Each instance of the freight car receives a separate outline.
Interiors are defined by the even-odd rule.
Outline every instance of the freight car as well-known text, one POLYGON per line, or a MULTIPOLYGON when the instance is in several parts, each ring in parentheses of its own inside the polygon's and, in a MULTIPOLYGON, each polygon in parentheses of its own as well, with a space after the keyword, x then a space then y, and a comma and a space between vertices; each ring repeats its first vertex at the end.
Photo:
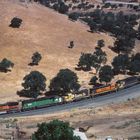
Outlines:
POLYGON ((77 92, 71 93, 66 94, 68 95, 63 96, 63 100, 65 104, 66 103, 80 100, 87 98, 91 97, 90 96, 90 94, 89 89, 83 89, 77 92))
POLYGON ((75 93, 74 94, 74 101, 82 100, 83 99, 91 97, 90 96, 90 90, 88 89, 81 89, 81 90, 75 93))

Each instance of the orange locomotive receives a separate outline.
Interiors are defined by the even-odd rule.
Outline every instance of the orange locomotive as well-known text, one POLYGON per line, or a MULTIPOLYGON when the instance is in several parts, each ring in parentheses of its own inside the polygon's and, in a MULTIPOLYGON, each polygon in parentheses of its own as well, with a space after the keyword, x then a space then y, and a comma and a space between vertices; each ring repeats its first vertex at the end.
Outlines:
POLYGON ((9 113, 19 111, 19 103, 17 102, 9 102, 5 104, 1 104, 0 107, 0 114, 9 113))
POLYGON ((118 89, 118 85, 116 84, 110 84, 112 85, 107 85, 94 88, 90 90, 90 93, 92 97, 97 95, 101 95, 109 92, 117 91, 118 89))
POLYGON ((109 85, 101 87, 98 89, 97 88, 95 94, 99 94, 108 92, 112 91, 116 91, 117 89, 116 84, 111 84, 113 85, 109 85))

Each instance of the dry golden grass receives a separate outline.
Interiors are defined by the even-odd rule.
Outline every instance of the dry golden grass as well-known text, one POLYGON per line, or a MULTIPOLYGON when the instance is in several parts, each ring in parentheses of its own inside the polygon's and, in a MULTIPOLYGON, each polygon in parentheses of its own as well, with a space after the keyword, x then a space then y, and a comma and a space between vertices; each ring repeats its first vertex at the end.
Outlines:
MULTIPOLYGON (((16 91, 21 89, 21 85, 23 77, 31 71, 33 70, 37 70, 43 73, 47 78, 47 84, 49 84, 49 80, 56 75, 59 70, 63 68, 68 68, 73 70, 77 63, 80 56, 81 52, 93 52, 96 45, 97 39, 105 39, 106 45, 112 45, 113 39, 106 34, 100 34, 87 32, 88 28, 87 26, 78 22, 73 22, 68 20, 67 16, 57 13, 54 11, 40 5, 32 4, 28 5, 28 8, 21 4, 9 0, 1 0, 0 3, 0 59, 7 58, 13 61, 15 65, 11 73, 0 73, 0 95, 1 101, 5 100, 11 100, 13 97, 17 98, 16 91), (28 66, 28 63, 30 63, 32 54, 36 51, 38 51, 41 53, 43 58, 38 66, 32 67, 28 66), (23 23, 19 29, 15 29, 8 27, 12 18, 16 16, 23 19, 23 23), (66 48, 71 40, 74 40, 75 44, 75 48, 71 49, 66 48)), ((87 83, 92 75, 87 72, 77 72, 79 77, 79 81, 87 83)), ((107 52, 109 52, 109 62, 110 62, 114 53, 106 49, 107 52)))

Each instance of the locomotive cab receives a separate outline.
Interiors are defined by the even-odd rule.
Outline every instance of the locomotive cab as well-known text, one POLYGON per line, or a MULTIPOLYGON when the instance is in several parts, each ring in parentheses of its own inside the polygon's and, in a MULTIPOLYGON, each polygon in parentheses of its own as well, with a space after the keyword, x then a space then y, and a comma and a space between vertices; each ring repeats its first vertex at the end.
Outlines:
POLYGON ((7 105, 8 106, 7 113, 12 113, 19 112, 19 103, 17 102, 8 102, 7 105))

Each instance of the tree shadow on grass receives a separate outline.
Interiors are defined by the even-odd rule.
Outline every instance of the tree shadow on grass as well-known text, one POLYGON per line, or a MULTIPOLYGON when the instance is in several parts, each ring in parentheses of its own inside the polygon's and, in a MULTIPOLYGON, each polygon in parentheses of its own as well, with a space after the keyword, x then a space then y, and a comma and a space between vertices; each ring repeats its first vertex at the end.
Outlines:
POLYGON ((0 69, 0 72, 7 73, 7 72, 11 72, 11 70, 9 69, 0 69))
POLYGON ((17 95, 21 97, 33 98, 31 91, 30 93, 29 90, 22 89, 24 90, 17 91, 17 95))

